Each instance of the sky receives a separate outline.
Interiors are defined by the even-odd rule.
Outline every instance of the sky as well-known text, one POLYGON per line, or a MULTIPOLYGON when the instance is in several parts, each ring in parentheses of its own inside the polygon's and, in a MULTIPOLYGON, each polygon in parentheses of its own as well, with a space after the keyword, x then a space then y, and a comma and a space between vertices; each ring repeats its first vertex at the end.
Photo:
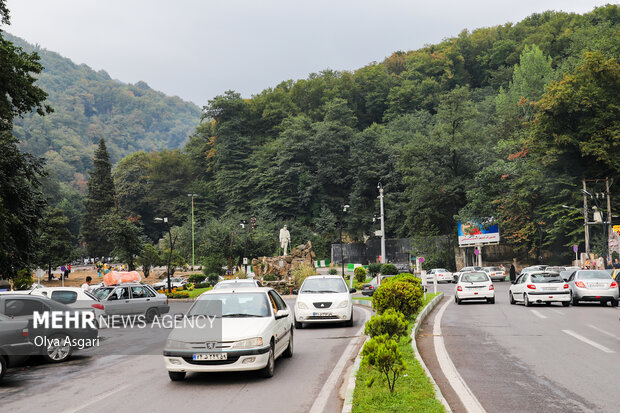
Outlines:
POLYGON ((374 61, 379 62, 397 50, 413 50, 457 35, 462 31, 520 21, 531 14, 551 10, 583 13, 613 1, 607 0, 251 0, 7 0, 11 16, 11 26, 3 26, 3 30, 97 70, 105 70, 111 77, 126 83, 146 82, 153 88, 203 106, 212 98, 228 90, 235 90, 247 98, 285 80, 302 78, 325 69, 353 71, 374 61))

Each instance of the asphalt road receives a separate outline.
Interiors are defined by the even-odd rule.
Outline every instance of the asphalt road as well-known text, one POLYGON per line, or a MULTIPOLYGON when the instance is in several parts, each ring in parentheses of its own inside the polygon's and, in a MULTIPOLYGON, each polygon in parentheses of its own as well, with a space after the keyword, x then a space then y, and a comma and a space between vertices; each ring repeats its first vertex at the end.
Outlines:
MULTIPOLYGON (((189 374, 184 382, 171 382, 165 369, 161 353, 167 334, 151 335, 148 341, 135 334, 123 334, 117 330, 102 329, 99 334, 103 338, 100 350, 89 349, 76 353, 70 361, 56 365, 40 362, 9 371, 0 385, 0 411, 15 412, 43 411, 47 413, 62 412, 161 412, 180 411, 237 412, 308 412, 317 396, 347 347, 351 341, 362 342, 356 334, 369 315, 369 311, 356 306, 354 327, 330 326, 311 326, 295 331, 294 357, 290 359, 278 358, 274 378, 264 379, 253 373, 189 374), (128 355, 111 355, 103 349, 112 346, 131 348, 128 355)), ((340 412, 342 408, 341 388, 345 375, 341 374, 337 385, 329 391, 324 412, 340 412)), ((191 304, 174 302, 170 312, 181 312, 191 304)), ((351 365, 357 351, 347 363, 351 365)), ((287 300, 289 307, 294 303, 287 300)))
POLYGON ((526 309, 522 304, 510 305, 508 299, 509 282, 496 282, 496 304, 476 303, 472 302, 459 305, 453 302, 455 284, 441 284, 438 289, 447 295, 422 325, 418 337, 418 343, 422 356, 454 412, 466 411, 439 367, 433 343, 433 322, 445 300, 450 300, 441 321, 442 334, 448 354, 461 376, 487 412, 617 412, 620 408, 618 369, 620 365, 620 310, 589 303, 565 308, 556 303, 550 306, 538 305, 526 309))

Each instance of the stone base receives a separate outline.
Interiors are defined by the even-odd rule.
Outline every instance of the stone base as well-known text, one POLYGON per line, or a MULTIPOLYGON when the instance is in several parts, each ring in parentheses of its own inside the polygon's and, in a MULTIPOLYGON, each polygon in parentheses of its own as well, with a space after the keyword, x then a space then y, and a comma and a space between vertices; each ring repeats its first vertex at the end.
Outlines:
POLYGON ((252 266, 256 278, 262 278, 267 275, 275 275, 278 280, 290 281, 288 279, 291 275, 292 271, 296 270, 303 266, 314 268, 315 255, 312 249, 312 244, 309 240, 306 244, 298 246, 292 250, 291 255, 275 257, 262 257, 252 260, 252 266))

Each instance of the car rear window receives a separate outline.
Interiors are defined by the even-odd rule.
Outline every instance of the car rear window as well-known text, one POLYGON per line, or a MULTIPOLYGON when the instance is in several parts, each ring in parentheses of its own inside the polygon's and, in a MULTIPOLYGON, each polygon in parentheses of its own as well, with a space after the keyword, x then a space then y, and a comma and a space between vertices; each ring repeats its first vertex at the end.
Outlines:
POLYGON ((484 282, 489 281, 489 279, 486 273, 480 272, 471 272, 473 273, 468 273, 464 274, 461 278, 461 281, 468 282, 484 282))
POLYGON ((299 293, 344 293, 348 291, 348 289, 342 278, 313 278, 305 280, 299 293))
POLYGON ((77 292, 73 291, 52 291, 51 296, 50 298, 55 301, 65 304, 71 304, 76 302, 78 296, 77 292))
POLYGON ((532 282, 535 283, 556 283, 554 282, 560 283, 565 281, 560 277, 558 273, 540 273, 538 274, 532 274, 530 277, 532 282))
POLYGON ((578 273, 578 277, 576 278, 583 279, 611 279, 611 277, 606 271, 598 270, 594 270, 590 271, 582 271, 578 273))

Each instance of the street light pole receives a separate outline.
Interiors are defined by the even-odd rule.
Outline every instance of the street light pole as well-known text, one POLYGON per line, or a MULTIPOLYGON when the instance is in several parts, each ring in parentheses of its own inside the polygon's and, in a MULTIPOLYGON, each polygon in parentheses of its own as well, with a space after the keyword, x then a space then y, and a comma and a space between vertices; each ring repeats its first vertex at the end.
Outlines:
POLYGON ((192 194, 187 194, 189 198, 190 196, 191 198, 191 216, 192 236, 192 265, 191 267, 193 272, 194 270, 194 263, 195 265, 194 256, 194 250, 195 252, 194 245, 194 230, 195 226, 194 217, 194 199, 197 195, 198 194, 190 193, 192 194))
MULTIPOLYGON (((171 262, 171 257, 173 249, 173 244, 170 225, 167 225, 168 234, 169 236, 170 250, 168 255, 167 274, 167 279, 168 293, 171 293, 171 276, 170 272, 171 262)), ((165 217, 163 218, 155 218, 156 223, 157 222, 162 222, 166 224, 168 224, 168 219, 169 218, 165 217)))
POLYGON ((385 236, 384 213, 383 194, 383 187, 380 181, 377 187, 379 190, 380 210, 381 228, 381 263, 386 263, 385 236))
MULTIPOLYGON (((343 204, 341 205, 342 211, 341 210, 340 229, 340 238, 341 256, 342 276, 345 277, 344 262, 344 247, 342 235, 342 231, 343 225, 344 215, 347 211, 347 210, 350 206, 347 204, 343 204)), ((350 288, 352 288, 352 278, 351 276, 349 282, 350 288)))

